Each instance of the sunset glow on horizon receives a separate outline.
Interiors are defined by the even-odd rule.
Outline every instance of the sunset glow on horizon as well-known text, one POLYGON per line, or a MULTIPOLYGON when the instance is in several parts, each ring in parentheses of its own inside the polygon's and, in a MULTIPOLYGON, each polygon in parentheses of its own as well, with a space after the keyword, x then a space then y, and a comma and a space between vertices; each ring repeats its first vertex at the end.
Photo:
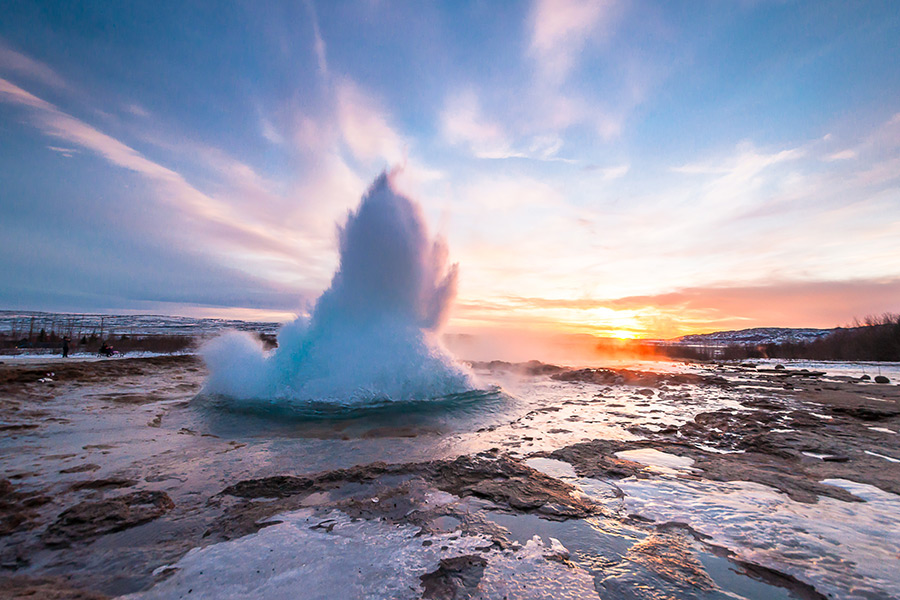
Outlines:
POLYGON ((459 293, 446 330, 450 333, 510 331, 663 339, 694 333, 767 326, 832 328, 869 315, 900 311, 900 100, 900 12, 892 2, 675 2, 539 0, 517 3, 274 2, 270 5, 49 3, 16 3, 6 10, 0 28, 0 259, 4 274, 0 308, 112 313, 143 312, 284 322, 309 311, 337 269, 337 228, 380 172, 402 165, 396 185, 421 204, 431 230, 446 239, 451 262, 459 264, 459 293))

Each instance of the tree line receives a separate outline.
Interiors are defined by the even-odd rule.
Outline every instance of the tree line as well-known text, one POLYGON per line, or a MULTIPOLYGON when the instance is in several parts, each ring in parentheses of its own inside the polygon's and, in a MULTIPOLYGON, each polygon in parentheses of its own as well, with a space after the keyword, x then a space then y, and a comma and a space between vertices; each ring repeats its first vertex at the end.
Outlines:
POLYGON ((661 353, 672 358, 687 359, 708 359, 739 360, 757 358, 824 360, 843 361, 900 361, 900 314, 886 313, 879 316, 868 316, 861 322, 856 319, 851 326, 836 329, 833 333, 809 342, 790 342, 749 345, 734 344, 721 347, 699 347, 671 345, 659 348, 661 353))

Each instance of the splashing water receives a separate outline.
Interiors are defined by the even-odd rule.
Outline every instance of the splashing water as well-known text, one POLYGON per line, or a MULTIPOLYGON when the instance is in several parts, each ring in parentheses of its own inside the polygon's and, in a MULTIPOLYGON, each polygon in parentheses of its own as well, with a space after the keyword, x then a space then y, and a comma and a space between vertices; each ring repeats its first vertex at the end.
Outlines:
POLYGON ((329 287, 318 300, 311 315, 285 325, 278 334, 278 349, 266 353, 258 340, 246 333, 230 332, 208 343, 202 353, 211 373, 204 392, 250 402, 324 403, 353 405, 371 402, 422 400, 463 392, 473 388, 468 370, 454 361, 438 342, 437 336, 457 291, 457 265, 448 265, 448 251, 442 240, 430 238, 420 207, 395 189, 396 170, 379 176, 339 232, 340 265, 329 287))

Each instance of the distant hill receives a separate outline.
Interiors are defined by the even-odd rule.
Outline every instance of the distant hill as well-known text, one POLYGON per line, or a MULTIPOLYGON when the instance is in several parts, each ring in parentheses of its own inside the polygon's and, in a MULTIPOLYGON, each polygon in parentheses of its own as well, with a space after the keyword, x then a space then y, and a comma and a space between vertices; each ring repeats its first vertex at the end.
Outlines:
POLYGON ((825 337, 841 328, 822 329, 802 328, 763 327, 738 330, 716 332, 712 333, 687 335, 676 339, 677 343, 704 345, 712 344, 743 345, 778 344, 791 343, 809 343, 825 337))
POLYGON ((272 335, 277 334, 280 324, 272 322, 252 322, 237 320, 144 314, 125 315, 60 313, 32 311, 0 310, 0 335, 20 338, 37 335, 42 329, 48 334, 66 335, 79 338, 84 335, 96 334, 102 337, 120 336, 171 335, 201 336, 213 335, 228 329, 257 332, 272 335))

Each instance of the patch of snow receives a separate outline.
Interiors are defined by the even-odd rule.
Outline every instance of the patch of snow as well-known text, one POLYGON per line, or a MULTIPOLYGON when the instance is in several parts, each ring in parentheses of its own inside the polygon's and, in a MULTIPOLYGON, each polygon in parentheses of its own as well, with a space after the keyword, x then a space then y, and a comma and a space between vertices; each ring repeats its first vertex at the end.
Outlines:
POLYGON ((900 459, 898 459, 871 451, 865 450, 864 452, 869 455, 878 457, 893 463, 900 463, 900 459))
POLYGON ((822 460, 827 458, 831 458, 835 455, 811 452, 804 451, 800 453, 811 458, 816 458, 822 460))
POLYGON ((418 527, 352 518, 337 510, 319 517, 311 508, 273 516, 273 524, 252 535, 190 551, 176 564, 167 566, 175 574, 146 591, 121 597, 120 600, 165 600, 180 598, 219 600, 257 598, 270 600, 395 599, 419 599, 423 593, 420 577, 437 569, 442 559, 480 553, 487 562, 473 599, 519 598, 524 600, 541 598, 576 599, 596 597, 593 579, 588 573, 552 560, 569 555, 564 546, 556 540, 547 545, 537 536, 518 549, 479 551, 491 545, 491 540, 481 536, 460 536, 457 532, 422 536, 418 527))

